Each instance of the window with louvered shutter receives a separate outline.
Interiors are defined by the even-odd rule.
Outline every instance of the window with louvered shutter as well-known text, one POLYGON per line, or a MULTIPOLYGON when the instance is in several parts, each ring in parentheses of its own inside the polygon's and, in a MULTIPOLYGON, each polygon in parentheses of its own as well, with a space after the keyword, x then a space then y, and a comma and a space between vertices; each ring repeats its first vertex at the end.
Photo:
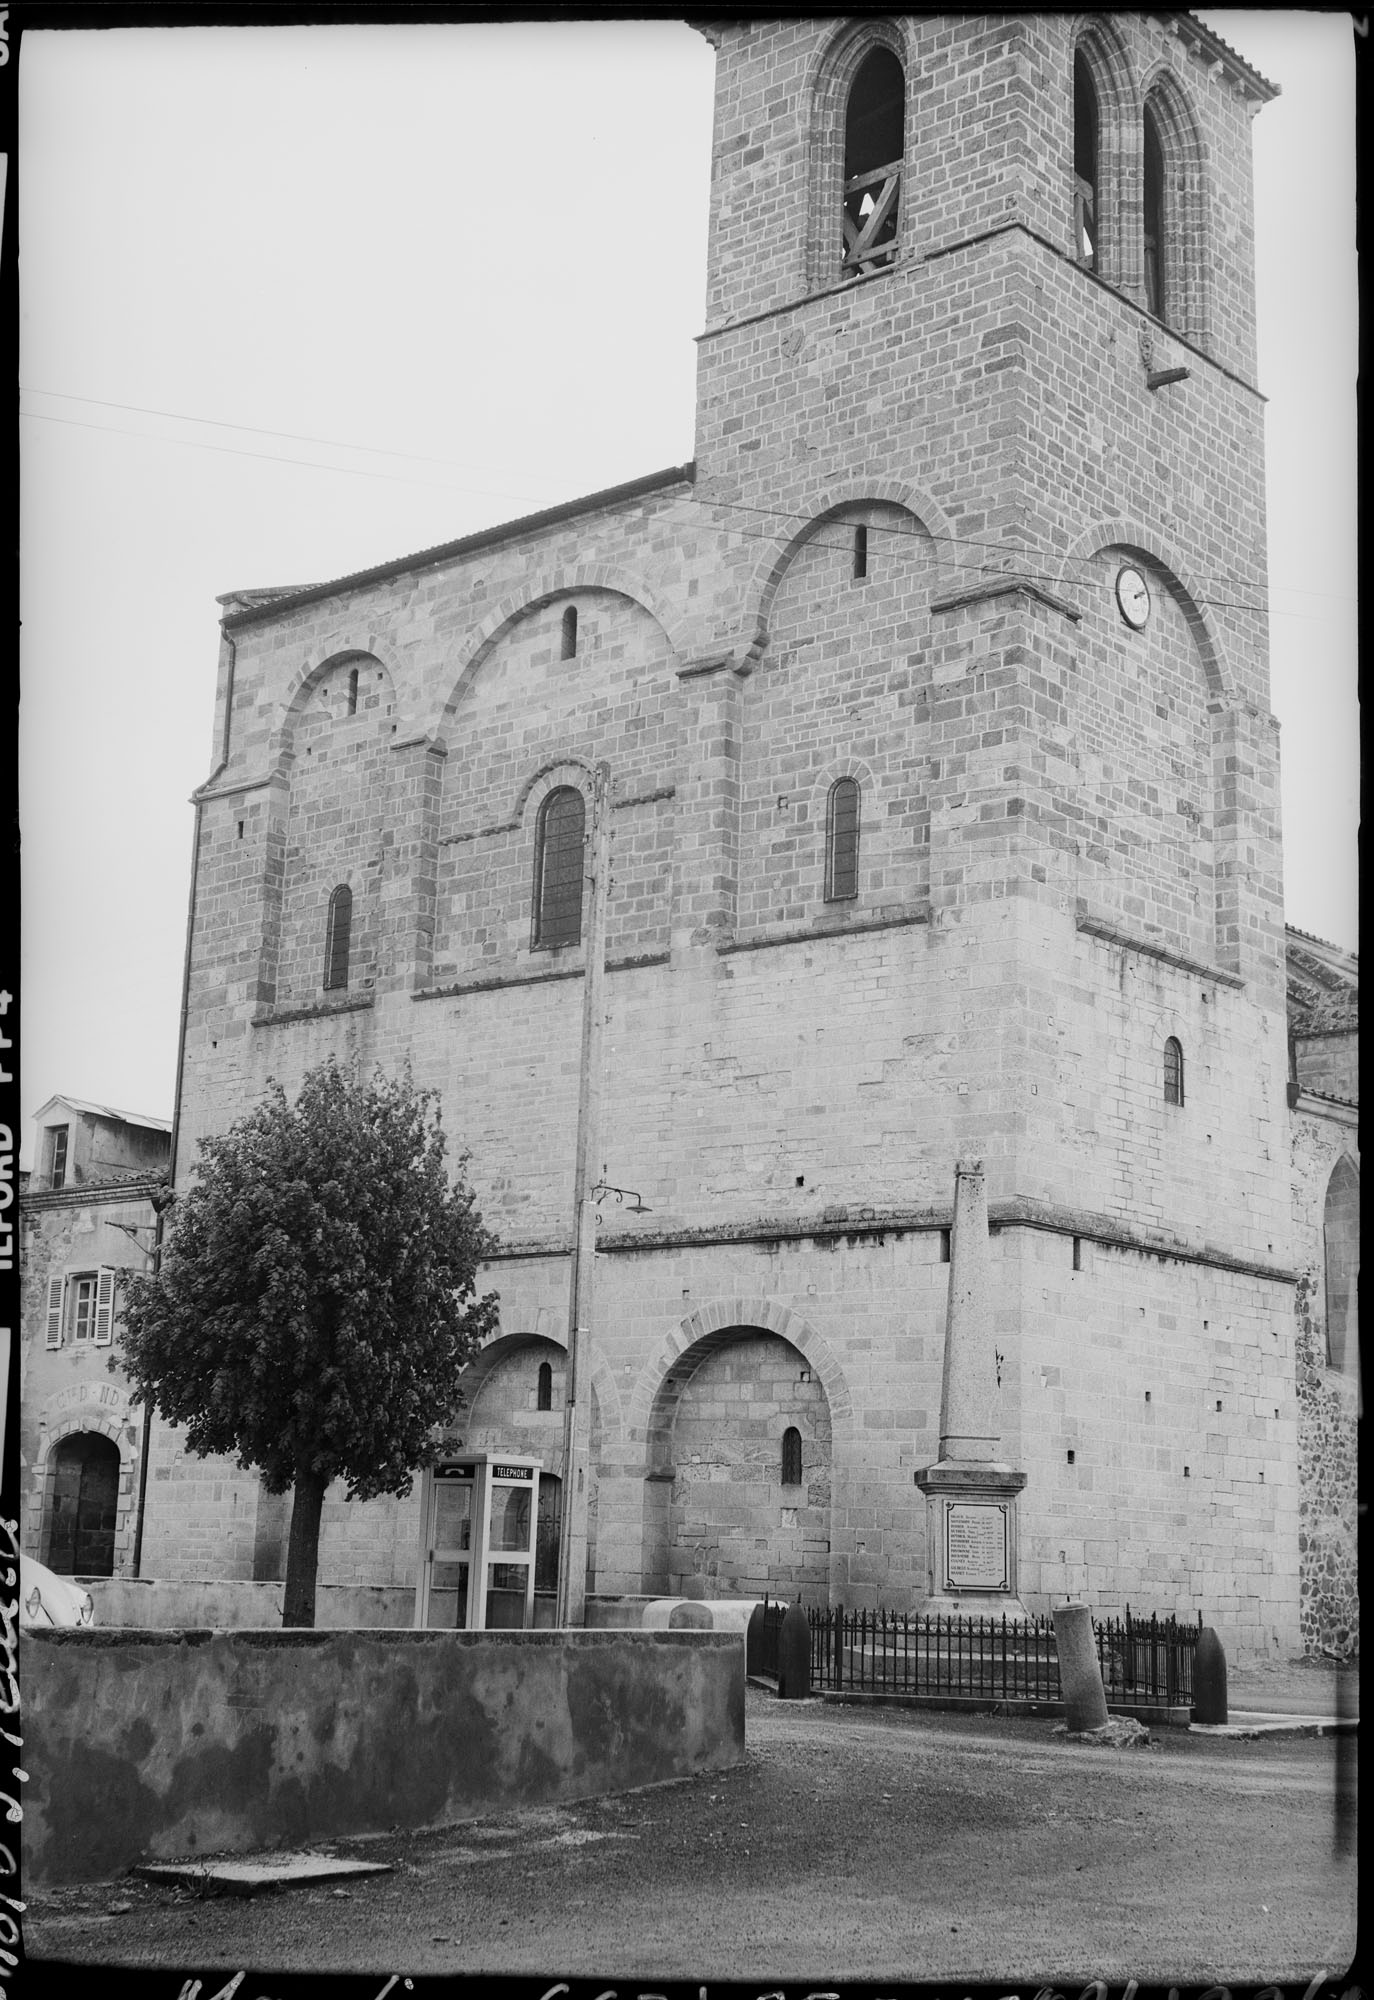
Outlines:
POLYGON ((549 793, 540 810, 537 829, 533 940, 536 947, 553 947, 578 943, 580 936, 584 867, 585 806, 581 792, 572 787, 560 787, 549 793))
POLYGON ((831 787, 827 809, 826 842, 825 897, 826 901, 852 899, 858 894, 858 862, 860 807, 860 788, 853 778, 842 778, 831 787))
POLYGON ((47 1286, 46 1329, 45 1348, 54 1349, 61 1347, 63 1336, 63 1300, 65 1281, 61 1275, 49 1278, 47 1286))
POLYGON ((328 910, 323 987, 327 990, 347 989, 349 981, 349 965, 351 934, 352 894, 347 885, 338 885, 331 894, 328 910))
POLYGON ((96 1296, 94 1322, 94 1345, 107 1345, 112 1343, 116 1273, 113 1267, 101 1267, 97 1275, 96 1296))

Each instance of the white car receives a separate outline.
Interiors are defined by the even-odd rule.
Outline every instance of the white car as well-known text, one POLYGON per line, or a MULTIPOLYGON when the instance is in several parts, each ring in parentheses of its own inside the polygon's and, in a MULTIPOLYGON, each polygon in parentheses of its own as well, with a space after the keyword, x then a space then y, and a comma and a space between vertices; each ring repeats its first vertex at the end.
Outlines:
POLYGON ((28 1556, 20 1553, 21 1609, 20 1624, 32 1626, 87 1626, 93 1623, 94 1607, 91 1595, 71 1579, 58 1575, 28 1556))

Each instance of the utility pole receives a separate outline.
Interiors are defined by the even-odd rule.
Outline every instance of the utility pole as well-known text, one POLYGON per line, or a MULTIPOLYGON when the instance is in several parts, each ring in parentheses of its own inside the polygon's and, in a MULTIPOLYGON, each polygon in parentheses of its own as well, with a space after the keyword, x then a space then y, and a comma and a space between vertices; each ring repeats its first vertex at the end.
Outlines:
POLYGON ((588 1463, 590 1420, 590 1364, 596 1217, 593 1195, 599 1151, 602 1080, 602 1039, 605 1013, 606 935, 611 833, 609 814, 609 765, 600 761, 593 773, 583 1010, 574 1187, 574 1235, 570 1285, 568 1356, 566 1368, 563 1452, 564 1479, 556 1614, 559 1627, 580 1626, 584 1623, 588 1529, 588 1463))

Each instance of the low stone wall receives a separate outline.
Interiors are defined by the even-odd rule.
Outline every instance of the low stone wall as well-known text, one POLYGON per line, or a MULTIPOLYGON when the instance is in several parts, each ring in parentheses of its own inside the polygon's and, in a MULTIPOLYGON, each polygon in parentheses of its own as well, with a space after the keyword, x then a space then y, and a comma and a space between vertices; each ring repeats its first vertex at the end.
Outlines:
POLYGON ((25 1631, 22 1656, 25 1880, 29 1885, 107 1879, 137 1862, 317 1841, 392 1828, 435 1826, 514 1806, 555 1803, 730 1767, 744 1757, 743 1645, 738 1634, 707 1632, 117 1631, 94 1629, 25 1631))
MULTIPOLYGON (((92 1596, 96 1626, 163 1630, 271 1628, 280 1626, 285 1583, 218 1579, 171 1581, 108 1577, 80 1579, 92 1596)), ((316 1627, 322 1629, 405 1629, 414 1625, 415 1593, 413 1586, 377 1586, 322 1584, 316 1590, 316 1627)))

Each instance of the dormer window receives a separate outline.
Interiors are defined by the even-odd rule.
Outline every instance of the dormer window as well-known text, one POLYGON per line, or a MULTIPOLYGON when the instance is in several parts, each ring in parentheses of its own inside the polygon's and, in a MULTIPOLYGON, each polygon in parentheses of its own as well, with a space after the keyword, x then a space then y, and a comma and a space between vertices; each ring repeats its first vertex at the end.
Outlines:
POLYGON ((68 1157, 69 1126, 64 1125, 48 1128, 45 1138, 46 1162, 46 1179, 48 1188, 54 1191, 61 1190, 66 1185, 68 1157))
POLYGON ((849 277, 889 268, 898 250, 899 212, 905 148, 905 80, 901 63, 890 49, 878 47, 863 60, 851 87, 846 112, 843 205, 843 272, 849 277))

